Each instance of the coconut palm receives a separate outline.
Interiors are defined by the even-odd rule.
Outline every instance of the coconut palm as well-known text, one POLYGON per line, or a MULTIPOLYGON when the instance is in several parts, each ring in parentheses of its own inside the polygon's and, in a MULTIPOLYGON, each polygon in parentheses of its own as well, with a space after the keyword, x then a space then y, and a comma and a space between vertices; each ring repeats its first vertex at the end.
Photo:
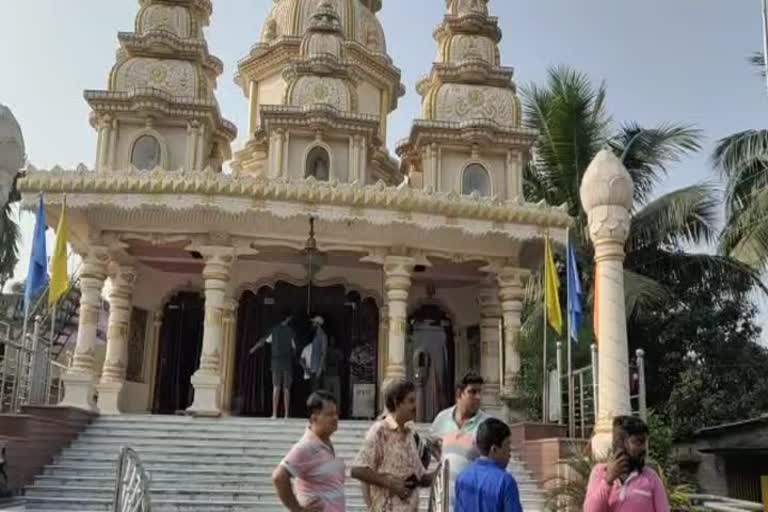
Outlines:
MULTIPOLYGON (((573 237, 583 273, 585 293, 591 294, 593 270, 592 258, 593 250, 587 232, 587 220, 581 206, 579 186, 588 166, 599 150, 609 148, 622 160, 634 182, 634 203, 629 238, 626 245, 625 280, 627 311, 630 322, 643 322, 643 313, 668 304, 674 300, 669 291, 670 285, 684 278, 702 279, 711 273, 727 273, 734 284, 733 292, 737 293, 760 282, 750 268, 724 255, 690 252, 687 248, 709 244, 718 240, 719 199, 716 188, 706 183, 692 185, 658 196, 656 189, 670 171, 670 166, 685 156, 700 149, 701 132, 693 127, 675 124, 647 127, 631 122, 615 125, 606 111, 606 86, 595 86, 586 75, 565 67, 550 69, 545 84, 527 87, 523 92, 525 125, 540 133, 524 182, 527 200, 535 202, 543 200, 552 205, 565 205, 574 219, 573 237)), ((541 299, 532 304, 523 327, 524 339, 538 340, 542 338, 541 299)), ((585 337, 591 338, 591 332, 585 332, 585 337)))

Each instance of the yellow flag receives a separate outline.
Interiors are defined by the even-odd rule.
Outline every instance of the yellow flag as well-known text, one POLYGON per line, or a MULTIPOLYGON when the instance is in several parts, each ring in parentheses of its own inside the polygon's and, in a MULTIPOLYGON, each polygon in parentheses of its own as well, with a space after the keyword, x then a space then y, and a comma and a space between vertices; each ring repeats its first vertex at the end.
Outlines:
POLYGON ((66 203, 63 203, 62 209, 56 234, 56 239, 54 251, 51 260, 51 277, 49 291, 49 306, 53 307, 66 292, 68 288, 67 247, 67 234, 66 203))
POLYGON ((559 299, 559 280, 552 253, 551 244, 548 236, 545 243, 545 305, 549 324, 558 334, 562 335, 563 326, 562 315, 559 299))

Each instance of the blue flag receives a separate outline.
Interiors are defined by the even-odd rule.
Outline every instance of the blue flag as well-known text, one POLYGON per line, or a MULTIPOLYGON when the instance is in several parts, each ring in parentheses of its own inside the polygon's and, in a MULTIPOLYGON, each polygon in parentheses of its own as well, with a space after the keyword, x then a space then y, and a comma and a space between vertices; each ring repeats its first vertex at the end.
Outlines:
POLYGON ((583 297, 583 293, 579 275, 573 241, 569 238, 568 242, 567 261, 567 282, 568 304, 568 324, 569 338, 578 342, 578 334, 580 329, 583 316, 583 310, 582 305, 583 297))
POLYGON ((24 297, 25 314, 27 314, 32 306, 32 302, 45 288, 47 281, 47 264, 46 239, 46 221, 43 203, 43 198, 41 194, 39 201, 32 243, 32 247, 24 297))

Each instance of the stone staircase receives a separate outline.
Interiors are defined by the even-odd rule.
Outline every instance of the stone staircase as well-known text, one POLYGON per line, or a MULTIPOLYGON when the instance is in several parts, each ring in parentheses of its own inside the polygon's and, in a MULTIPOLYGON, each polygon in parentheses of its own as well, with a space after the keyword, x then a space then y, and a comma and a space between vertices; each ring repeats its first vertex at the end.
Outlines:
MULTIPOLYGON (((282 510, 271 483, 272 470, 293 443, 302 436, 307 420, 277 420, 236 418, 214 419, 197 419, 179 416, 102 416, 89 426, 26 490, 28 512, 57 511, 110 512, 115 484, 115 466, 121 446, 129 446, 138 453, 151 479, 152 512, 233 512, 282 510)), ((369 426, 369 422, 342 421, 334 439, 338 455, 350 464, 369 426)), ((522 464, 515 457, 509 466, 520 486, 524 509, 528 512, 544 511, 542 494, 522 464)), ((347 511, 365 511, 360 485, 357 481, 347 480, 347 511)), ((428 490, 422 490, 422 511, 427 509, 428 490)))

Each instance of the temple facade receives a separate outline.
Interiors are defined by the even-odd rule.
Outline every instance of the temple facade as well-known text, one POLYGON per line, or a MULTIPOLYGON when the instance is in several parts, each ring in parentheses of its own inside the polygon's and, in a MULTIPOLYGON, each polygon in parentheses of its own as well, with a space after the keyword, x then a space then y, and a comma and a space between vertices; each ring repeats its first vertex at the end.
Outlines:
MULTIPOLYGON (((419 381, 422 421, 453 401, 453 384, 465 371, 476 370, 486 379, 484 407, 515 420, 515 385, 521 365, 517 347, 526 282, 543 260, 544 236, 563 240, 570 220, 563 208, 525 202, 523 172, 537 134, 523 127, 512 69, 501 65, 499 21, 489 14, 489 0, 446 0, 446 13, 435 33, 438 59, 416 88, 422 99, 422 113, 393 154, 386 146, 389 116, 405 91, 400 72, 387 53, 384 31, 377 17, 382 0, 274 0, 259 40, 239 63, 236 78, 250 113, 247 142, 232 152, 237 129, 223 117, 214 94, 223 63, 209 53, 204 31, 212 16, 211 0, 141 0, 133 32, 119 34, 120 47, 105 90, 85 92, 98 142, 94 168, 28 170, 19 185, 25 207, 33 208, 42 192, 48 221, 54 228, 66 203, 72 248, 80 255, 81 315, 72 365, 66 376, 63 404, 108 413, 270 415, 272 398, 269 349, 250 349, 276 325, 283 311, 291 311, 299 349, 311 341, 310 317, 322 315, 329 343, 327 376, 335 380, 343 417, 371 417, 380 409, 379 392, 386 381, 407 376, 419 381), (103 348, 95 337, 102 298, 108 300, 107 339, 103 348)), ((298 415, 309 388, 296 367, 292 413, 298 415)))

